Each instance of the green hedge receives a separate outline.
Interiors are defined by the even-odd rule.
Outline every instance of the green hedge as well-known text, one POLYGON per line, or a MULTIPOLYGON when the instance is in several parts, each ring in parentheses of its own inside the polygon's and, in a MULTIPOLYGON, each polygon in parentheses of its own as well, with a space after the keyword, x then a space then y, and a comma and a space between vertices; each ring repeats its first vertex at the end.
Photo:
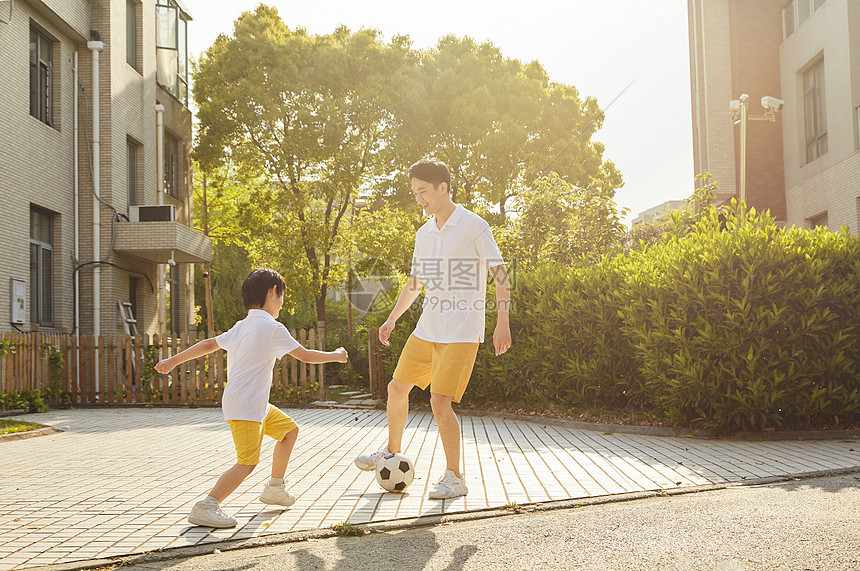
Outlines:
POLYGON ((801 428, 838 425, 840 419, 860 419, 860 240, 846 231, 834 233, 824 230, 781 229, 770 216, 753 213, 745 217, 733 211, 721 221, 715 210, 682 239, 670 234, 656 247, 629 256, 627 287, 618 294, 625 335, 632 341, 640 368, 631 392, 634 399, 667 420, 722 432, 775 428, 801 428))
MULTIPOLYGON (((492 355, 493 315, 488 315, 488 338, 480 350, 467 396, 502 402, 532 404, 547 402, 566 406, 647 411, 674 424, 699 427, 722 433, 769 428, 794 429, 835 426, 860 420, 860 238, 844 231, 781 229, 770 216, 736 210, 719 214, 714 210, 682 235, 668 233, 659 244, 586 267, 569 268, 555 267, 519 274, 513 294, 514 310, 511 317, 513 348, 501 358, 492 355)), ((409 312, 398 322, 388 355, 389 375, 419 314, 409 312)), ((373 320, 381 322, 388 311, 381 311, 373 320)))

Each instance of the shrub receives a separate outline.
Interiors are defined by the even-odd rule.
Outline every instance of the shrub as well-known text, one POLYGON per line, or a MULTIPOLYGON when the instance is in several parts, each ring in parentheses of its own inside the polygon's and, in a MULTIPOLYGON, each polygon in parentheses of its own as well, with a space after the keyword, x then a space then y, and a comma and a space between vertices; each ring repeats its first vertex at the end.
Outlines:
POLYGON ((747 214, 736 208, 721 220, 715 209, 682 239, 669 233, 657 247, 630 255, 626 307, 623 311, 626 332, 642 364, 631 394, 639 402, 651 406, 656 414, 676 423, 691 424, 724 433, 739 430, 758 430, 768 427, 801 428, 838 423, 838 416, 860 418, 860 289, 860 241, 847 233, 780 228, 769 215, 747 214))

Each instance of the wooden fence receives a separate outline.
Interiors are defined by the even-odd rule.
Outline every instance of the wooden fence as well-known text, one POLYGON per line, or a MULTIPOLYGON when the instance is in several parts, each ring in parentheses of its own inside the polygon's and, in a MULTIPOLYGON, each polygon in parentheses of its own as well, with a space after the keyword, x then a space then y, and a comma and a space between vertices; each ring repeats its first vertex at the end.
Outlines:
MULTIPOLYGON (((159 335, 125 336, 72 336, 60 334, 48 334, 37 331, 27 333, 11 332, 0 335, 0 356, 0 383, 0 393, 7 393, 50 389, 55 378, 59 388, 66 392, 71 405, 164 404, 184 405, 219 404, 226 381, 226 351, 217 351, 178 366, 168 375, 155 373, 153 366, 160 360, 180 352, 198 341, 196 337, 158 339, 159 335), (61 364, 51 360, 50 353, 57 351, 62 357, 61 364)), ((270 400, 277 403, 296 403, 314 399, 324 392, 324 365, 305 363, 286 356, 275 363, 270 400)), ((305 348, 322 349, 322 341, 314 330, 299 330, 290 332, 305 348)))

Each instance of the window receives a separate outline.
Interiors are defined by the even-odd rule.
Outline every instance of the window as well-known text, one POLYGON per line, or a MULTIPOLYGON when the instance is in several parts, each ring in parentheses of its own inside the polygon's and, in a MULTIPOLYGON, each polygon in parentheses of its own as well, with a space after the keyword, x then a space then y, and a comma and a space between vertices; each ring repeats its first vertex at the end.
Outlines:
POLYGON ((140 286, 140 278, 133 277, 129 277, 129 294, 128 301, 131 305, 131 311, 134 318, 138 323, 142 323, 143 321, 142 317, 139 312, 139 307, 137 303, 138 295, 138 291, 143 289, 140 286))
POLYGON ((178 167, 179 161, 179 140, 169 133, 165 131, 164 136, 163 160, 164 192, 176 198, 180 198, 178 190, 179 188, 179 171, 178 167))
POLYGON ((812 12, 818 9, 824 4, 825 0, 791 0, 782 8, 783 39, 787 38, 804 22, 808 19, 812 12))
POLYGON ((187 21, 188 17, 179 7, 178 3, 174 0, 158 0, 156 7, 156 42, 157 80, 160 85, 183 103, 187 104, 188 89, 187 64, 187 21))
POLYGON ((140 53, 140 47, 138 44, 138 23, 140 20, 139 14, 140 4, 137 0, 126 0, 126 53, 127 63, 132 67, 140 71, 141 68, 139 55, 140 53))
POLYGON ((828 149, 825 94, 824 61, 822 58, 803 74, 805 124, 806 144, 806 163, 811 162, 826 153, 828 149))
POLYGON ((53 321, 53 219, 52 215, 39 209, 31 208, 30 215, 30 289, 31 293, 30 316, 31 323, 42 325, 52 325, 53 321))
POLYGON ((129 138, 127 141, 127 204, 130 206, 140 204, 140 170, 139 166, 141 158, 141 152, 140 147, 136 142, 129 138))
POLYGON ((827 227, 828 223, 828 215, 826 211, 808 219, 808 222, 811 229, 814 229, 820 227, 827 227))
POLYGON ((178 270, 178 266, 168 266, 165 275, 165 282, 166 326, 166 330, 169 335, 176 336, 180 334, 180 292, 178 270))
POLYGON ((38 30, 31 26, 30 31, 30 115, 49 125, 53 125, 53 115, 52 111, 53 105, 52 91, 53 85, 53 69, 52 60, 53 42, 38 30))
POLYGON ((855 141, 855 150, 860 150, 860 106, 856 106, 854 110, 854 119, 855 141))

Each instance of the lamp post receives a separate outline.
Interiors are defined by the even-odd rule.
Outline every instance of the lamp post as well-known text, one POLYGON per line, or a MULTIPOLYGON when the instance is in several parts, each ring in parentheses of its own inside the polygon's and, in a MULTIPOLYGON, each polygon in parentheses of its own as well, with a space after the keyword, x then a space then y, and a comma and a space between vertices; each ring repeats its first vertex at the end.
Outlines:
POLYGON ((765 115, 749 115, 748 108, 749 94, 742 94, 739 99, 730 101, 730 117, 734 124, 740 124, 740 166, 739 197, 741 202, 746 202, 746 177, 748 120, 775 122, 775 113, 781 110, 784 104, 783 100, 770 96, 763 96, 760 103, 765 110, 765 115))

